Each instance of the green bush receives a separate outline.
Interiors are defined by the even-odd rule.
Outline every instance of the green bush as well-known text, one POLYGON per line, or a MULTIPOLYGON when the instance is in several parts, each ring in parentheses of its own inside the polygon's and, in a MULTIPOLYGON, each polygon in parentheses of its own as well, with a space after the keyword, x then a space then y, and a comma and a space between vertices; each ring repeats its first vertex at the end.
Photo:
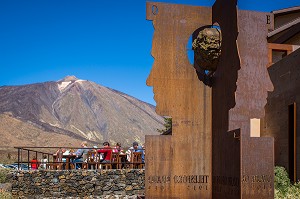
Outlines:
POLYGON ((275 199, 291 199, 300 198, 300 182, 294 183, 296 184, 291 184, 288 174, 284 167, 280 167, 276 166, 275 169, 274 185, 275 191, 275 199))
POLYGON ((278 193, 285 195, 288 191, 288 190, 291 185, 290 178, 289 180, 288 174, 284 167, 280 167, 276 166, 275 169, 274 184, 274 188, 280 192, 278 193))

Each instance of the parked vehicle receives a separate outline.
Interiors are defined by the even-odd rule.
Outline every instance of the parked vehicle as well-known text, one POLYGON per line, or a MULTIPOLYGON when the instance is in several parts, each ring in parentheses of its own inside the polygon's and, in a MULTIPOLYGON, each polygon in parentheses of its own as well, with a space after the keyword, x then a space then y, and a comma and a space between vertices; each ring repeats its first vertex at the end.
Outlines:
MULTIPOLYGON (((6 169, 7 168, 16 169, 17 171, 18 167, 18 163, 11 163, 13 164, 3 165, 6 169)), ((23 163, 24 164, 19 164, 19 170, 29 170, 29 169, 28 165, 27 165, 23 163)))
POLYGON ((3 164, 4 168, 15 169, 17 168, 12 165, 4 165, 3 164))

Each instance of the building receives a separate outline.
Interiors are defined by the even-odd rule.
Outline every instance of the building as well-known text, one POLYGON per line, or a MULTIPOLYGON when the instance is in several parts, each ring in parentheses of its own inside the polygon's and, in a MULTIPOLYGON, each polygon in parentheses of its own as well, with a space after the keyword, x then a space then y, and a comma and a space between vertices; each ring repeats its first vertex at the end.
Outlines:
POLYGON ((288 170, 291 181, 296 181, 300 179, 300 49, 298 49, 300 44, 300 6, 275 11, 273 11, 274 17, 274 30, 268 33, 269 49, 269 61, 268 70, 274 86, 274 91, 268 94, 268 102, 265 108, 265 117, 261 123, 261 136, 270 136, 275 138, 275 166, 283 166, 288 170))

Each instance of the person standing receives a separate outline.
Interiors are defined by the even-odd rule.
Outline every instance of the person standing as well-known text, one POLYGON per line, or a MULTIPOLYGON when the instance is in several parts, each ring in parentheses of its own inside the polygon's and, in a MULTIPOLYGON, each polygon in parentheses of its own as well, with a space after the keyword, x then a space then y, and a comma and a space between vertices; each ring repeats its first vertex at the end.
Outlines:
POLYGON ((31 169, 34 170, 38 169, 38 164, 39 164, 36 157, 34 156, 32 160, 30 161, 31 165, 31 169))
POLYGON ((47 155, 44 154, 41 160, 41 163, 40 168, 43 169, 47 169, 47 164, 48 162, 47 155))

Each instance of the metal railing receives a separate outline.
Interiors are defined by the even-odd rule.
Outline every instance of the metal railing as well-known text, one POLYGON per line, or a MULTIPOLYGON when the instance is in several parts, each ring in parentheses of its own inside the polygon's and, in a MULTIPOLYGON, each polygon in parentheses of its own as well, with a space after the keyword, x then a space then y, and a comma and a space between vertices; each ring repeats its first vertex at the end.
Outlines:
MULTIPOLYGON (((32 168, 32 165, 36 164, 35 166, 39 167, 41 164, 45 164, 50 165, 59 164, 63 165, 63 169, 74 169, 74 164, 75 155, 67 161, 63 161, 57 158, 60 153, 64 154, 64 149, 69 149, 69 151, 73 150, 74 152, 78 149, 86 149, 90 151, 104 149, 108 148, 89 148, 67 147, 31 147, 21 146, 19 147, 14 147, 18 152, 18 156, 16 164, 18 170, 36 169, 38 168, 32 168), (38 160, 44 159, 45 155, 48 161, 44 162, 38 160), (36 162, 32 162, 33 157, 36 157, 36 162), (48 152, 51 151, 53 152, 48 152)), ((101 162, 99 159, 93 163, 98 165, 105 166, 110 165, 114 165, 114 168, 120 169, 123 168, 138 168, 144 168, 145 163, 144 160, 138 162, 133 160, 129 161, 127 159, 127 153, 122 154, 122 162, 120 157, 117 161, 105 162, 101 162)), ((89 166, 89 161, 84 160, 81 162, 76 162, 76 164, 87 164, 87 170, 89 166)), ((139 149, 136 151, 142 151, 144 158, 144 149, 139 149)), ((53 169, 52 167, 48 166, 44 169, 53 169)), ((64 157, 68 156, 67 154, 62 156, 64 157)), ((69 157, 72 156, 69 152, 69 157)), ((134 151, 132 151, 131 154, 132 155, 134 151)), ((113 150, 113 148, 110 149, 113 150)))

